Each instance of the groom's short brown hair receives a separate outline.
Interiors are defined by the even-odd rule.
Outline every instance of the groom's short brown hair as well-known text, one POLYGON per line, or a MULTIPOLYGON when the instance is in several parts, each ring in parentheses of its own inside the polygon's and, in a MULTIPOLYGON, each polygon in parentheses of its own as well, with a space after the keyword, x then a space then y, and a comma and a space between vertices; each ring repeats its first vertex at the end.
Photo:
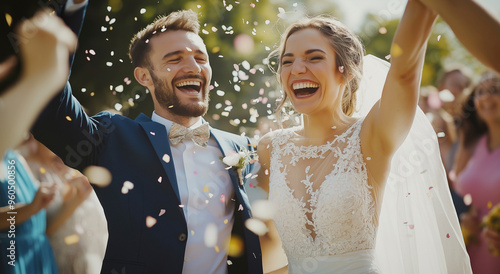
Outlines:
POLYGON ((142 30, 135 34, 131 41, 129 48, 129 56, 134 67, 145 66, 149 66, 149 60, 147 55, 150 49, 149 41, 153 35, 168 31, 182 30, 198 34, 200 27, 197 14, 191 10, 183 10, 179 11, 173 12, 166 16, 164 15, 160 16, 142 30))

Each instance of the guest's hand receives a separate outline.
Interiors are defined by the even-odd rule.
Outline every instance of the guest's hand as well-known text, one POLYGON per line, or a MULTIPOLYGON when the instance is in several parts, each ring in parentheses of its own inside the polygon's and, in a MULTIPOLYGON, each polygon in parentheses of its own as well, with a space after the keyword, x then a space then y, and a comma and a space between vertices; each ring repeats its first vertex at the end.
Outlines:
POLYGON ((488 227, 485 227, 482 231, 483 235, 485 238, 489 247, 490 252, 492 255, 500 257, 500 233, 497 232, 493 230, 488 227))
POLYGON ((53 183, 54 184, 47 184, 41 183, 40 187, 36 193, 34 198, 31 204, 29 205, 32 209, 35 215, 37 213, 42 209, 45 209, 50 203, 53 199, 54 198, 57 187, 57 185, 53 183))
POLYGON ((60 90, 63 86, 67 79, 69 71, 68 58, 69 54, 75 50, 77 41, 75 34, 68 28, 60 18, 48 12, 48 10, 41 10, 31 18, 20 23, 16 29, 22 62, 22 66, 21 81, 27 80, 33 81, 41 86, 47 86, 43 89, 54 93, 60 90))
POLYGON ((78 205, 85 201, 92 191, 92 187, 89 182, 87 178, 81 174, 67 180, 66 185, 67 183, 68 189, 64 195, 63 199, 65 203, 74 203, 78 205))

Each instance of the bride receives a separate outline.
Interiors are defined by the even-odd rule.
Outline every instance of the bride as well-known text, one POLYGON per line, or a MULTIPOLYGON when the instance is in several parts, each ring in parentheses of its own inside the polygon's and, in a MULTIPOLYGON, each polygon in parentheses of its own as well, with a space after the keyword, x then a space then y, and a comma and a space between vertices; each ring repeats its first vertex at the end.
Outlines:
MULTIPOLYGON (((278 76, 285 95, 277 111, 278 117, 283 111, 283 105, 289 100, 296 111, 302 114, 303 122, 301 126, 277 130, 266 135, 259 140, 258 151, 261 171, 258 177, 259 185, 269 193, 269 198, 278 213, 273 219, 288 259, 288 272, 293 273, 470 273, 470 266, 447 186, 425 176, 442 172, 442 166, 437 153, 437 162, 432 162, 432 157, 424 159, 414 156, 428 148, 420 137, 412 138, 417 145, 404 156, 398 150, 408 136, 428 132, 413 129, 418 119, 425 129, 427 121, 416 116, 419 87, 427 40, 436 17, 434 13, 417 0, 410 0, 395 35, 391 50, 391 65, 379 100, 360 118, 352 117, 356 110, 356 94, 361 83, 363 63, 363 47, 359 39, 342 24, 334 19, 323 17, 302 20, 289 26, 282 38, 280 46, 275 52, 279 61, 278 76), (428 179, 417 186, 410 181, 419 177, 428 179), (412 158, 406 168, 401 165, 409 154, 412 158), (415 176, 405 171, 412 168, 418 171, 415 176), (427 169, 418 169, 425 163, 433 165, 427 169)), ((370 97, 374 87, 368 84, 366 96, 370 97)), ((436 140, 431 138, 430 146, 435 150, 436 140)))

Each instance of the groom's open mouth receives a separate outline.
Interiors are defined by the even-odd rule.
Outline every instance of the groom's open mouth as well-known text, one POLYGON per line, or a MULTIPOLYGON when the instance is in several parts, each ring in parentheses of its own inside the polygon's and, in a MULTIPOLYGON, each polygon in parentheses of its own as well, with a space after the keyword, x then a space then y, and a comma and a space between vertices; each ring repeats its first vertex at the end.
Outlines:
POLYGON ((298 83, 293 83, 292 88, 292 89, 294 93, 297 98, 302 98, 311 96, 318 91, 319 85, 319 84, 312 82, 296 82, 298 83))
POLYGON ((203 86, 203 81, 195 79, 189 79, 185 80, 181 80, 175 84, 176 88, 183 92, 183 93, 195 95, 199 94, 203 86))

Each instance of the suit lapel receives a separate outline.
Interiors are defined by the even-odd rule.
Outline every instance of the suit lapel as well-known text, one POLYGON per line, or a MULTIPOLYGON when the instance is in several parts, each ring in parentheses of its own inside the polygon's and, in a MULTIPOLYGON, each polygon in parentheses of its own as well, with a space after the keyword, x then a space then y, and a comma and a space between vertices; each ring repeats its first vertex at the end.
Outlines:
POLYGON ((153 146, 159 161, 161 162, 163 167, 166 172, 169 181, 173 189, 180 204, 180 196, 176 176, 174 163, 172 157, 171 149, 168 141, 168 137, 167 132, 164 125, 152 121, 150 118, 143 114, 140 114, 136 120, 141 125, 153 146))

